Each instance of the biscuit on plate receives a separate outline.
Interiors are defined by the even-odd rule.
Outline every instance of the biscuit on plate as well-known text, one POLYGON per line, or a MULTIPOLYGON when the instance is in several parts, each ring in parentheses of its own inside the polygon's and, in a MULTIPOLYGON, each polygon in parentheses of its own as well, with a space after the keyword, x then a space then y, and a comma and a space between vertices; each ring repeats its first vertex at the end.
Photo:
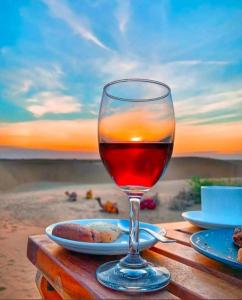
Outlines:
POLYGON ((117 225, 103 222, 95 222, 84 226, 87 228, 89 228, 100 233, 100 236, 101 242, 106 243, 111 242, 117 239, 121 232, 117 225))

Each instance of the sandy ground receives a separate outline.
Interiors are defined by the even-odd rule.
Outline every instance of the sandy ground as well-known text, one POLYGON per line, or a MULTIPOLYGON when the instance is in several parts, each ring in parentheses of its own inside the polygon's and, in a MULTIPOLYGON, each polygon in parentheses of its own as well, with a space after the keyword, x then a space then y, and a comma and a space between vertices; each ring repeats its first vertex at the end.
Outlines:
MULTIPOLYGON (((27 239, 29 235, 44 233, 45 227, 55 222, 81 218, 128 218, 128 202, 125 195, 115 187, 100 161, 86 160, 0 160, 0 283, 0 299, 40 299, 34 280, 36 270, 26 258, 27 239), (88 189, 92 189, 95 196, 100 196, 103 201, 111 200, 119 203, 120 215, 110 215, 100 211, 97 202, 93 200, 84 200, 85 194, 88 189), (64 194, 66 190, 78 192, 78 202, 68 203, 64 194)), ((186 179, 196 175, 204 178, 242 177, 242 161, 226 161, 215 159, 188 157, 186 158, 173 158, 162 181, 157 184, 152 193, 158 192, 160 203, 155 211, 146 210, 141 212, 141 220, 146 222, 157 223, 182 220, 180 212, 169 210, 169 201, 182 190, 188 188, 188 183, 186 179)), ((190 207, 191 211, 199 207, 190 207)))
MULTIPOLYGON (((117 188, 112 184, 80 185, 61 184, 40 182, 36 184, 28 184, 19 186, 10 192, 0 193, 0 299, 36 299, 40 298, 34 282, 35 274, 36 270, 26 258, 26 248, 28 235, 39 234, 44 232, 44 228, 52 223, 63 220, 83 218, 127 218, 128 214, 128 202, 126 196, 117 188), (84 199, 85 193, 88 189, 92 189, 94 196, 100 196, 103 201, 111 200, 118 203, 120 211, 120 215, 112 215, 100 212, 98 204, 95 200, 88 200, 84 199), (64 193, 67 190, 77 192, 78 196, 77 202, 68 202, 64 193)), ((183 180, 173 180, 171 181, 164 181, 157 184, 152 193, 158 192, 160 203, 156 210, 151 211, 147 210, 141 211, 141 220, 146 222, 157 223, 182 220, 179 212, 169 210, 169 201, 181 190, 188 187, 187 181, 183 180)))

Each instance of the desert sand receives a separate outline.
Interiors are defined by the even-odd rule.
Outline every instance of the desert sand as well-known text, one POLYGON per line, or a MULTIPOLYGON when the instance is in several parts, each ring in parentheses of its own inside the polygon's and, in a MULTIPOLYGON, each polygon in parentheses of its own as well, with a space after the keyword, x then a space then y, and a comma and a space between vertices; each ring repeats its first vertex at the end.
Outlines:
MULTIPOLYGON (((0 161, 0 262, 0 299, 39 299, 40 297, 34 282, 36 270, 26 258, 27 236, 44 233, 45 227, 57 221, 84 218, 128 218, 128 202, 125 195, 112 183, 99 161, 64 161, 40 160, 12 161, 0 161), (100 196, 103 201, 111 200, 118 203, 120 211, 119 215, 111 215, 100 211, 96 200, 85 200, 85 194, 88 189, 92 190, 95 196, 100 196), (68 202, 64 194, 66 190, 77 192, 78 198, 76 202, 68 202)), ((159 199, 159 206, 153 211, 147 210, 141 211, 141 220, 146 222, 157 223, 182 220, 180 212, 169 210, 169 202, 178 192, 189 187, 188 178, 194 175, 199 175, 205 177, 240 177, 241 163, 203 159, 186 159, 173 160, 164 179, 155 186, 151 193, 158 193, 159 199)), ((190 209, 199 209, 197 205, 190 209)))

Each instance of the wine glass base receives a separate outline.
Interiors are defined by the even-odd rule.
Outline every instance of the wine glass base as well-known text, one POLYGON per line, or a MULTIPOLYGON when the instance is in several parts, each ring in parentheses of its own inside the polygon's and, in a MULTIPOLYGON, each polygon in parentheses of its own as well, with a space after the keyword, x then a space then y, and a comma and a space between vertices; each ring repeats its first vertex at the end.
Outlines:
POLYGON ((171 278, 170 273, 167 269, 163 267, 155 266, 148 264, 142 268, 131 268, 124 266, 118 261, 112 261, 104 264, 99 267, 96 272, 96 276, 98 281, 105 286, 114 290, 130 292, 149 292, 158 290, 163 288, 169 284, 171 278))

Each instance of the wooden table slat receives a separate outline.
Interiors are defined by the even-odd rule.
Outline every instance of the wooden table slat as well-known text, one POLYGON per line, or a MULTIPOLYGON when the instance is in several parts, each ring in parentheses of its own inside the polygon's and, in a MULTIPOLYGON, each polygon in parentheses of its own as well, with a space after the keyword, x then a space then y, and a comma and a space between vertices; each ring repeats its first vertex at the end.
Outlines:
MULTIPOLYGON (((35 252, 35 255, 28 255, 28 257, 31 261, 48 279, 55 288, 57 284, 57 290, 63 298, 67 299, 68 296, 74 299, 114 299, 140 299, 140 296, 133 296, 130 294, 113 291, 102 286, 95 279, 95 271, 99 265, 114 258, 110 256, 93 256, 70 252, 57 245, 45 236, 41 235, 42 236, 34 236, 29 238, 28 245, 28 254, 35 252), (58 287, 58 284, 60 287, 60 281, 62 288, 58 287), (63 291, 67 292, 63 295, 63 291), (56 280, 58 277, 59 283, 56 280)), ((176 296, 166 290, 165 290, 150 294, 142 294, 142 299, 177 299, 176 296)))
MULTIPOLYGON (((175 285, 177 289, 182 291, 185 287, 188 298, 192 298, 197 297, 203 299, 230 299, 228 298, 237 299, 242 299, 242 289, 236 285, 228 282, 220 278, 216 277, 211 274, 202 271, 184 264, 172 259, 157 253, 153 251, 144 251, 143 255, 148 261, 152 262, 157 265, 163 266, 169 269, 171 273, 172 277, 172 284, 173 285, 168 286, 168 290, 172 293, 176 293, 176 291, 171 287, 175 285)), ((182 295, 177 294, 178 298, 182 295)))
POLYGON ((178 243, 174 244, 167 244, 157 243, 151 250, 187 265, 212 274, 227 281, 242 287, 242 271, 235 270, 229 267, 209 258, 197 252, 192 248, 183 245, 178 243))

